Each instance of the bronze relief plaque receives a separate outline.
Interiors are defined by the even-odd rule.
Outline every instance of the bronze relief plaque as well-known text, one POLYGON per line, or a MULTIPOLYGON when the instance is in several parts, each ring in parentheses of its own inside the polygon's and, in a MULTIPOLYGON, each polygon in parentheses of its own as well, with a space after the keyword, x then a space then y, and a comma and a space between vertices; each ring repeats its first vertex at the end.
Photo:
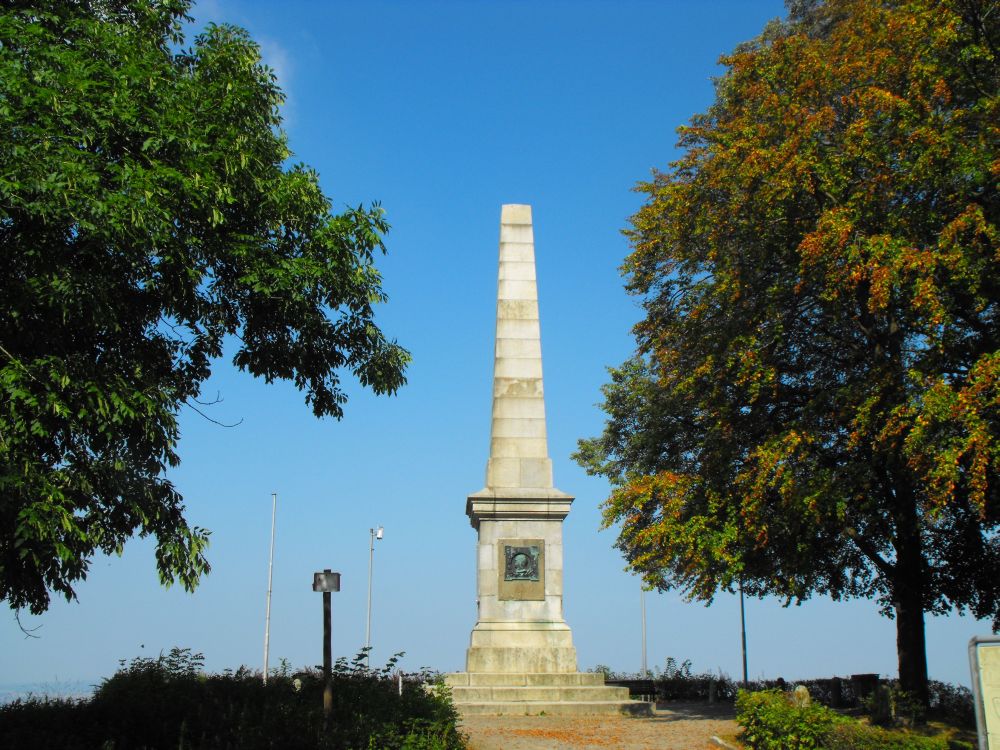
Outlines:
POLYGON ((507 601, 516 600, 537 601, 544 600, 544 539, 500 539, 498 543, 499 560, 498 573, 498 599, 507 601))

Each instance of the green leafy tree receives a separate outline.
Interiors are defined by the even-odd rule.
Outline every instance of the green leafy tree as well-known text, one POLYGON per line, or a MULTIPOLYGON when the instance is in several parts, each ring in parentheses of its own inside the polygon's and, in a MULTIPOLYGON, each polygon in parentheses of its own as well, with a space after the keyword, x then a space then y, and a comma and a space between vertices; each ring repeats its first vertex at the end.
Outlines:
POLYGON ((644 319, 634 329, 639 348, 603 388, 608 421, 601 437, 581 441, 577 461, 614 485, 604 510, 606 526, 621 524, 617 545, 650 586, 684 589, 692 598, 708 601, 720 590, 779 595, 789 603, 820 595, 875 598, 896 622, 900 681, 904 688, 927 700, 924 614, 964 610, 1000 625, 1000 205, 997 184, 1000 173, 1000 5, 994 0, 831 0, 793 3, 788 21, 771 23, 761 37, 726 56, 713 107, 679 130, 683 157, 638 189, 648 198, 627 232, 633 248, 623 267, 629 291, 643 297, 644 319))
POLYGON ((54 591, 71 599, 95 552, 119 553, 132 535, 156 537, 156 566, 165 585, 178 580, 189 590, 209 568, 204 555, 209 532, 186 524, 181 498, 163 472, 177 463, 178 410, 194 402, 226 340, 236 347, 234 363, 255 376, 293 381, 317 416, 342 416, 342 373, 351 373, 376 393, 393 393, 403 384, 408 352, 385 337, 373 321, 373 306, 385 300, 374 259, 388 226, 378 205, 334 214, 313 170, 303 165, 284 167, 291 154, 280 126, 281 92, 245 30, 211 25, 185 49, 182 28, 189 0, 53 0, 5 3, 0 13, 0 302, 0 596, 13 607, 42 612, 54 591))

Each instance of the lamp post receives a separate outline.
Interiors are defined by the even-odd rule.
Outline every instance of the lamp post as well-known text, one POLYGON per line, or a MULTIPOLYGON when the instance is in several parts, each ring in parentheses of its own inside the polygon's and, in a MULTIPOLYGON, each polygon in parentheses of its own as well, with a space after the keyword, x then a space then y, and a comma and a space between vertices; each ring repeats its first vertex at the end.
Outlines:
POLYGON ((313 590, 323 593, 323 663, 324 685, 323 703, 324 719, 324 731, 328 730, 330 717, 332 710, 332 681, 331 677, 332 661, 331 616, 331 592, 340 592, 340 572, 332 572, 329 568, 323 571, 314 573, 313 590))
POLYGON ((370 528, 370 540, 368 582, 367 615, 366 620, 365 650, 366 665, 370 664, 370 651, 371 643, 370 639, 371 627, 372 576, 373 562, 373 553, 375 541, 383 538, 384 529, 380 525, 375 528, 370 528))
POLYGON ((739 584, 740 604, 741 636, 742 654, 743 684, 744 690, 748 689, 747 647, 745 622, 744 595, 742 577, 739 584))
POLYGON ((641 631, 642 637, 641 664, 641 669, 642 679, 646 679, 648 675, 647 660, 646 637, 646 618, 645 595, 645 588, 640 588, 641 602, 641 609, 642 627, 641 631))
POLYGON ((266 603, 265 632, 264 641, 264 659, 263 682, 266 686, 268 677, 269 647, 269 630, 271 603, 273 561, 275 537, 276 505, 276 493, 272 493, 272 519, 270 548, 268 572, 268 581, 266 603))

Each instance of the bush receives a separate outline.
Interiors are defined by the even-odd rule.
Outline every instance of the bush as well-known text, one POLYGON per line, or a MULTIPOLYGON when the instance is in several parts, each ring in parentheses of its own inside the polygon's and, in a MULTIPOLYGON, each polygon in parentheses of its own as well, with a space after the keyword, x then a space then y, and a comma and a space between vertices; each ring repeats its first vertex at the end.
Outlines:
POLYGON ((736 698, 737 720, 744 728, 742 740, 750 750, 812 750, 823 747, 821 741, 835 724, 846 720, 830 709, 820 705, 800 706, 793 705, 788 695, 776 690, 749 692, 740 690, 736 698))
MULTIPOLYGON (((710 685, 714 684, 716 701, 734 701, 741 684, 724 674, 694 673, 690 659, 681 661, 669 656, 663 669, 655 667, 644 675, 639 673, 616 672, 604 665, 598 665, 590 671, 603 673, 606 681, 624 684, 641 680, 654 681, 657 700, 708 701, 710 685)), ((814 701, 835 708, 871 708, 872 696, 864 697, 878 683, 889 688, 891 713, 895 718, 915 724, 922 722, 925 717, 921 707, 901 692, 895 680, 874 681, 867 685, 856 678, 834 678, 802 680, 794 682, 806 687, 814 701)), ((929 705, 926 718, 937 719, 961 728, 975 729, 975 719, 972 692, 964 687, 932 680, 929 684, 929 705)), ((747 688, 754 692, 773 689, 788 690, 792 685, 779 678, 774 680, 751 680, 747 688)))
POLYGON ((55 699, 30 697, 26 700, 18 700, 0 707, 0 747, 17 748, 29 748, 40 750, 58 749, 73 750, 97 746, 87 737, 89 726, 81 726, 81 718, 87 711, 86 701, 71 699, 55 699))
POLYGON ((700 673, 694 675, 690 659, 679 662, 672 657, 667 657, 664 669, 654 668, 644 674, 640 672, 615 672, 605 665, 599 664, 589 671, 601 673, 609 684, 629 685, 636 690, 633 684, 645 681, 652 683, 658 701, 678 700, 695 701, 708 701, 714 686, 714 700, 731 702, 735 700, 738 685, 725 674, 700 673))
POLYGON ((930 680, 929 685, 930 700, 929 716, 963 728, 972 729, 976 727, 974 702, 972 691, 963 686, 958 686, 934 680, 930 680))
POLYGON ((379 671, 366 668, 363 652, 351 662, 338 660, 333 677, 333 708, 330 726, 324 733, 322 705, 323 675, 316 669, 291 676, 286 669, 263 682, 259 673, 242 668, 219 676, 201 673, 202 657, 185 649, 176 649, 158 659, 136 659, 103 682, 89 701, 54 701, 31 699, 0 707, 0 747, 58 748, 62 750, 155 750, 220 750, 230 748, 244 750, 367 750, 459 750, 466 745, 457 730, 457 715, 446 690, 425 690, 426 675, 406 676, 401 696, 391 673, 396 658, 379 671))
POLYGON ((868 725, 841 715, 821 705, 796 706, 790 694, 772 690, 759 692, 740 691, 736 701, 737 720, 744 728, 742 738, 747 748, 754 750, 944 750, 959 746, 942 737, 927 737, 904 730, 891 730, 868 725))
POLYGON ((865 725, 853 720, 837 724, 830 728, 824 738, 821 746, 827 750, 949 750, 949 745, 946 739, 925 737, 904 731, 893 731, 865 725))

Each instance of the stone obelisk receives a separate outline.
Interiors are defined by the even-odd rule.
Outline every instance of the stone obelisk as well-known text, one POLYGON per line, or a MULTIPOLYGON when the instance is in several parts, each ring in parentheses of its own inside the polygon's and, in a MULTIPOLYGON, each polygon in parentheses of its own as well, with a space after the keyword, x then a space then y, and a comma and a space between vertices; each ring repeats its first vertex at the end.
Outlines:
POLYGON ((505 715, 650 713, 650 704, 629 700, 629 688, 604 685, 602 674, 577 672, 577 658, 570 629, 563 617, 563 558, 562 525, 574 498, 554 488, 547 442, 531 207, 526 205, 502 206, 490 452, 484 488, 468 497, 466 511, 478 534, 477 563, 478 619, 473 629, 464 672, 444 675, 460 713, 505 715))
POLYGON ((540 332, 531 207, 527 205, 503 205, 501 219, 491 436, 485 488, 467 497, 467 513, 478 534, 478 616, 467 655, 467 672, 514 673, 576 673, 577 659, 570 629, 562 616, 563 566, 562 524, 574 498, 553 487, 552 466, 547 447, 540 332))

